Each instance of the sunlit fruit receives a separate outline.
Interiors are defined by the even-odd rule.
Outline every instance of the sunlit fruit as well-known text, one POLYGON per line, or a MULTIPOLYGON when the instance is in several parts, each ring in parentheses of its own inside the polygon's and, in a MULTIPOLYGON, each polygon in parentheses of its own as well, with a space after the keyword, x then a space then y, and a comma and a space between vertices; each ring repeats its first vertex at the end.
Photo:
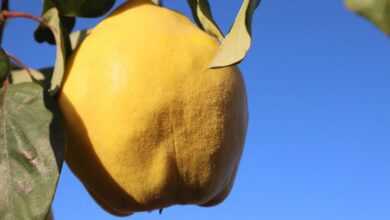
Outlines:
POLYGON ((59 102, 66 121, 68 136, 66 160, 72 170, 99 204, 108 211, 117 215, 127 215, 133 212, 158 209, 177 204, 194 204, 204 206, 211 206, 222 202, 229 193, 232 186, 241 156, 245 139, 248 118, 245 86, 239 69, 235 66, 216 69, 207 68, 219 48, 217 40, 196 27, 189 19, 174 11, 157 6, 146 0, 135 0, 123 5, 98 25, 85 40, 73 55, 69 64, 66 79, 59 97, 59 102))

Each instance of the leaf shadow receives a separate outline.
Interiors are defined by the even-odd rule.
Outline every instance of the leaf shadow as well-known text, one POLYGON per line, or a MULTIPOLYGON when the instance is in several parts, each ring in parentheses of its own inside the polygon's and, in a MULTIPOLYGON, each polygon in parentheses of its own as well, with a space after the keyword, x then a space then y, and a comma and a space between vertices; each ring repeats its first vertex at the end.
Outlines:
POLYGON ((43 90, 43 95, 45 106, 52 114, 52 121, 50 122, 49 129, 49 135, 50 145, 52 148, 57 164, 58 172, 60 173, 61 171, 65 155, 65 142, 66 142, 63 119, 61 112, 59 110, 58 105, 55 99, 55 97, 51 96, 47 90, 43 90))

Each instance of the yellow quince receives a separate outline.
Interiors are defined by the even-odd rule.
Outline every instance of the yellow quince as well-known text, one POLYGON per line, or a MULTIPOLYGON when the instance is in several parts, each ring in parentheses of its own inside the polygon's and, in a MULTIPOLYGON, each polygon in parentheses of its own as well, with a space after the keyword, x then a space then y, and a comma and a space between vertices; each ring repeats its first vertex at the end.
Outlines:
POLYGON ((59 97, 59 104, 65 118, 68 136, 66 160, 71 169, 98 203, 106 210, 117 215, 126 215, 136 212, 163 208, 176 204, 194 204, 204 206, 211 206, 222 202, 229 193, 232 186, 241 156, 245 139, 248 120, 246 90, 240 71, 236 66, 214 69, 207 68, 219 48, 218 41, 192 24, 186 17, 172 10, 156 6, 149 0, 136 0, 127 2, 96 26, 73 55, 69 63, 65 81, 59 97))

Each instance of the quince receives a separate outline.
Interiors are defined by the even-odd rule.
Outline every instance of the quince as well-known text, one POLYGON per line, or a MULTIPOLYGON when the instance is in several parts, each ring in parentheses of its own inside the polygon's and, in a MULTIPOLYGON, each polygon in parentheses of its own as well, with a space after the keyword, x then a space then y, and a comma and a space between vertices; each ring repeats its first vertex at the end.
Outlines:
POLYGON ((218 41, 198 28, 184 16, 172 10, 160 7, 147 0, 136 0, 127 2, 96 26, 71 57, 65 81, 59 97, 59 104, 65 118, 68 136, 66 160, 71 169, 98 203, 106 210, 117 215, 128 215, 134 212, 159 209, 176 204, 194 204, 204 206, 216 205, 224 200, 231 190, 242 153, 248 121, 246 92, 244 82, 238 67, 234 66, 214 69, 207 68, 219 48, 218 41))

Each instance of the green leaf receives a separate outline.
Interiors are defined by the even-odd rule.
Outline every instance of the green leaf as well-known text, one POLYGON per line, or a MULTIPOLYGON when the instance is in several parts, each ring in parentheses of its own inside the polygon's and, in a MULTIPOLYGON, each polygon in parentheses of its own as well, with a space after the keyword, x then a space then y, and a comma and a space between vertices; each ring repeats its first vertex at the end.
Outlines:
POLYGON ((48 214, 46 218, 46 220, 54 220, 54 217, 52 209, 51 209, 48 214))
POLYGON ((5 80, 9 74, 11 70, 11 66, 9 57, 8 56, 5 51, 1 48, 0 49, 0 86, 1 88, 2 84, 5 80))
POLYGON ((64 156, 64 144, 65 140, 59 112, 57 108, 56 102, 53 97, 47 95, 47 92, 41 87, 33 83, 21 83, 4 87, 0 94, 1 95, 0 118, 0 171, 1 175, 0 184, 0 219, 5 220, 42 220, 46 217, 51 205, 55 191, 64 156))
POLYGON ((222 32, 214 20, 212 14, 208 0, 187 0, 187 1, 190 6, 195 21, 199 27, 208 33, 212 35, 221 41, 223 40, 224 36, 222 32))
POLYGON ((347 7, 358 14, 368 19, 376 25, 384 32, 388 35, 390 35, 390 0, 346 0, 345 2, 347 7))
MULTIPOLYGON (((55 38, 53 34, 47 26, 40 24, 36 30, 35 29, 34 36, 35 40, 40 43, 47 42, 50 44, 55 44, 55 38)), ((62 29, 65 35, 69 34, 71 32, 75 25, 76 19, 73 17, 60 16, 60 18, 62 29)), ((55 6, 52 0, 44 0, 42 15, 45 17, 46 12, 51 8, 55 6)))
POLYGON ((115 2, 115 0, 53 0, 53 1, 59 10, 61 14, 62 15, 66 16, 89 17, 98 17, 103 15, 109 11, 111 9, 115 2))
POLYGON ((251 31, 252 19, 255 11, 260 4, 261 0, 244 0, 241 7, 239 12, 232 27, 230 31, 220 46, 219 50, 216 56, 210 65, 210 68, 214 68, 223 67, 236 64, 242 61, 245 57, 251 45, 251 31))
POLYGON ((50 89, 49 90, 52 95, 55 95, 60 88, 61 87, 65 70, 65 65, 67 54, 70 49, 67 49, 66 45, 70 46, 69 37, 64 37, 61 25, 60 18, 58 11, 54 6, 46 12, 43 18, 46 24, 50 29, 54 36, 57 48, 56 53, 56 62, 54 66, 54 69, 51 81, 50 89))

